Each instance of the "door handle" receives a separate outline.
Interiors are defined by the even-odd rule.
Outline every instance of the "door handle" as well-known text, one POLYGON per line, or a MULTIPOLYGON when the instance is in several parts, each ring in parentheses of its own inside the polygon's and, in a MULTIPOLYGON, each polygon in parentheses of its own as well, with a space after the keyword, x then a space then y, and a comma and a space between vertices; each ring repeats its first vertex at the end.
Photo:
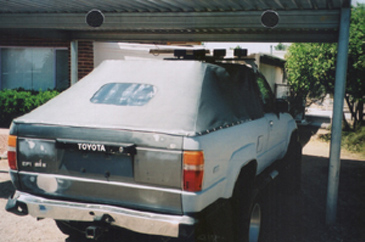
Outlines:
POLYGON ((269 124, 271 128, 274 124, 273 120, 270 120, 269 123, 269 124))
POLYGON ((261 136, 258 136, 257 142, 257 146, 256 149, 257 153, 261 152, 263 147, 263 135, 259 135, 261 136))

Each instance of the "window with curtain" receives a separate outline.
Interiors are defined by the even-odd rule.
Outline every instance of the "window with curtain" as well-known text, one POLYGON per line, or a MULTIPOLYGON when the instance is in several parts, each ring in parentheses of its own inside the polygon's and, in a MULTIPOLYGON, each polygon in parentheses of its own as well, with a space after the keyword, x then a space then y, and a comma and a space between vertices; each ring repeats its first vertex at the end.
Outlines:
POLYGON ((0 59, 1 63, 0 68, 0 89, 10 89, 23 88, 27 90, 34 90, 65 89, 69 86, 68 53, 67 49, 45 48, 0 48, 0 59))

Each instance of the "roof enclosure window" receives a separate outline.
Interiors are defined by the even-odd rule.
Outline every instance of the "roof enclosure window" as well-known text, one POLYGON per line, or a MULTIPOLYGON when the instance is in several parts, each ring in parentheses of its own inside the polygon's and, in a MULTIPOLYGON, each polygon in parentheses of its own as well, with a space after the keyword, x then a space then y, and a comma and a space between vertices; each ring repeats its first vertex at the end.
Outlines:
POLYGON ((142 106, 148 103, 155 95, 157 91, 156 87, 146 84, 124 83, 109 83, 102 86, 93 96, 90 101, 97 104, 107 104, 123 106, 142 106))
POLYGON ((22 88, 26 90, 37 90, 35 91, 52 89, 65 90, 69 85, 68 53, 67 48, 46 48, 24 47, 14 47, 10 48, 0 47, 0 89, 13 89, 22 88))

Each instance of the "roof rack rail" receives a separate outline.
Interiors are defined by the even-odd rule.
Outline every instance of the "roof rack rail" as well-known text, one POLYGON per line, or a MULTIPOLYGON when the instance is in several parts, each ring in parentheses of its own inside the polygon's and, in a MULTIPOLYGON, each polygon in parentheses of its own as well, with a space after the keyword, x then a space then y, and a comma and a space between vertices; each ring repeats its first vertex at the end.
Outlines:
POLYGON ((221 61, 235 61, 253 59, 247 57, 247 49, 235 49, 234 52, 234 58, 226 58, 226 49, 214 49, 213 51, 213 55, 210 55, 210 51, 206 49, 176 49, 172 52, 174 53, 174 57, 172 58, 165 58, 165 60, 197 60, 210 62, 221 61))
POLYGON ((204 60, 206 57, 207 52, 209 55, 209 50, 201 49, 175 49, 174 52, 174 57, 175 57, 180 60, 180 59, 193 60, 204 60))
POLYGON ((174 49, 174 58, 164 58, 164 60, 196 60, 211 63, 244 63, 250 65, 256 73, 257 67, 254 58, 247 56, 247 49, 234 49, 234 58, 226 58, 226 49, 213 49, 213 55, 210 55, 210 51, 205 49, 174 49))

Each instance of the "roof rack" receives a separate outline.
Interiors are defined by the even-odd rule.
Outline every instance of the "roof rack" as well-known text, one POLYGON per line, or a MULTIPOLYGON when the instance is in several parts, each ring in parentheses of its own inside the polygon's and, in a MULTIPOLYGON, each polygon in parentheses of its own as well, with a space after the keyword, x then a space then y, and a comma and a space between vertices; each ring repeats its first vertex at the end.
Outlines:
POLYGON ((234 49, 234 58, 226 58, 226 49, 213 49, 213 55, 210 55, 210 51, 205 49, 174 49, 174 58, 164 58, 164 60, 196 60, 205 62, 210 63, 227 63, 246 64, 250 65, 256 73, 257 69, 257 66, 254 58, 247 57, 247 49, 234 49))

